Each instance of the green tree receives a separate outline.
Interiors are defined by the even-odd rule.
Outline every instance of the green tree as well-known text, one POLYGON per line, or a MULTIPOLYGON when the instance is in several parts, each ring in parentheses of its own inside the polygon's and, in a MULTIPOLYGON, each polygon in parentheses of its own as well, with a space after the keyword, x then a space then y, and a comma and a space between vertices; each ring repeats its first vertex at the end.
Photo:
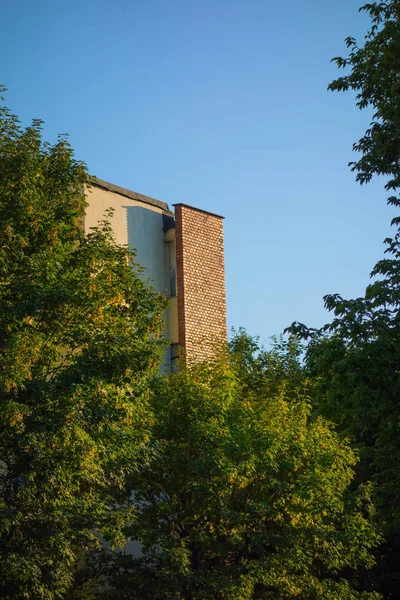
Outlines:
MULTIPOLYGON (((371 27, 366 36, 364 45, 359 46, 355 38, 349 36, 345 41, 350 54, 347 58, 337 57, 333 59, 339 68, 350 69, 350 73, 333 81, 327 88, 333 91, 356 91, 356 105, 361 110, 368 108, 373 111, 372 122, 362 138, 353 145, 353 149, 361 155, 359 160, 350 163, 351 169, 357 173, 356 178, 361 184, 368 182, 376 175, 384 175, 390 178, 385 186, 386 190, 396 194, 400 184, 400 11, 400 4, 398 0, 386 0, 388 1, 367 3, 359 9, 368 13, 371 19, 371 27)), ((399 197, 393 194, 387 201, 394 206, 399 206, 399 197)))
MULTIPOLYGON (((153 383, 153 401, 155 423, 150 445, 150 459, 136 480, 134 504, 139 514, 129 531, 133 538, 141 542, 143 555, 138 558, 123 556, 114 560, 110 569, 115 578, 114 593, 107 589, 107 599, 243 600, 250 599, 334 599, 379 598, 375 593, 364 594, 349 583, 348 576, 360 565, 371 566, 370 548, 379 540, 368 516, 372 510, 368 486, 350 491, 356 457, 346 441, 341 442, 324 419, 311 420, 305 381, 295 389, 290 374, 284 377, 293 347, 282 353, 272 350, 257 383, 250 388, 238 356, 234 353, 230 366, 226 360, 185 370, 153 383), (272 378, 277 371, 278 381, 271 385, 272 378)), ((240 333, 233 345, 236 349, 248 346, 247 364, 257 362, 257 344, 240 333)))
POLYGON ((132 508, 125 502, 130 494, 130 479, 143 459, 143 450, 149 427, 146 379, 153 372, 163 346, 160 336, 165 301, 141 280, 131 252, 114 243, 110 224, 105 221, 85 237, 82 227, 85 205, 84 186, 89 182, 85 164, 75 160, 68 142, 62 136, 54 146, 42 141, 40 120, 25 129, 3 104, 0 109, 0 596, 5 599, 63 599, 71 587, 77 562, 88 549, 99 546, 99 534, 112 543, 123 543, 122 526, 133 519, 132 508))
MULTIPOLYGON (((317 331, 295 323, 290 329, 309 341, 306 360, 309 371, 317 385, 315 409, 320 414, 334 420, 345 435, 350 435, 361 456, 358 472, 359 481, 371 479, 375 482, 375 500, 380 517, 385 526, 387 543, 377 551, 378 564, 374 574, 386 598, 397 598, 400 575, 398 565, 400 557, 399 537, 400 533, 400 379, 399 375, 400 351, 400 217, 395 217, 392 222, 395 232, 393 237, 386 239, 386 257, 378 262, 371 274, 373 281, 367 288, 363 297, 347 300, 337 294, 324 297, 325 307, 335 315, 332 321, 317 331)), ((385 188, 390 194, 388 203, 398 208, 400 204, 398 192, 400 185, 400 2, 392 1, 368 3, 360 9, 368 12, 371 18, 371 27, 366 36, 364 45, 358 45, 354 38, 347 38, 348 58, 334 58, 339 68, 350 69, 349 73, 333 81, 329 86, 331 90, 356 92, 356 104, 361 109, 370 108, 373 112, 372 121, 364 136, 354 145, 354 150, 360 154, 358 160, 350 164, 360 184, 368 182, 378 174, 388 178, 385 188)))
POLYGON ((281 336, 272 338, 272 352, 259 345, 259 338, 249 336, 245 329, 241 328, 237 331, 232 329, 232 335, 229 344, 230 360, 241 383, 246 393, 257 393, 261 386, 265 393, 274 394, 284 386, 289 395, 294 395, 303 387, 307 393, 307 380, 301 361, 301 357, 304 349, 295 336, 291 336, 287 341, 281 336))

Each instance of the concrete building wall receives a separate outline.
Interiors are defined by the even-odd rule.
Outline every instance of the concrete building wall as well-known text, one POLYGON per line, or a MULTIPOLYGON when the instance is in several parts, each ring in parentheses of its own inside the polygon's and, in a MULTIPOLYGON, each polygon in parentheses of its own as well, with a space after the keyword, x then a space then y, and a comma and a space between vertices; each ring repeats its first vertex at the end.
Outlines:
POLYGON ((214 344, 226 340, 226 311, 223 238, 223 217, 182 204, 175 205, 175 215, 170 212, 167 204, 152 198, 119 187, 96 178, 87 192, 88 205, 84 223, 86 232, 103 220, 108 209, 112 208, 114 212, 111 222, 116 242, 135 250, 137 263, 144 267, 143 278, 150 281, 156 291, 168 294, 170 304, 165 316, 166 324, 165 333, 172 344, 165 357, 164 372, 173 371, 178 352, 177 344, 184 349, 189 363, 205 359, 212 354, 214 344))
POLYGON ((146 197, 112 185, 102 181, 100 185, 93 184, 86 192, 88 205, 86 211, 84 225, 86 233, 104 219, 108 209, 112 208, 114 212, 111 222, 115 239, 118 244, 127 245, 136 251, 137 262, 145 268, 143 278, 152 280, 154 288, 160 292, 165 292, 168 286, 168 279, 165 274, 164 255, 166 251, 164 239, 163 222, 163 215, 168 209, 167 204, 148 197, 148 202, 142 201, 146 197), (122 192, 129 193, 131 197, 123 194, 122 192), (159 204, 157 205, 150 204, 150 201, 159 204), (101 187, 102 183, 109 188, 101 187))
MULTIPOLYGON (((136 262, 145 269, 141 275, 144 280, 148 280, 157 292, 171 296, 171 280, 170 267, 175 265, 174 247, 175 249, 174 230, 171 226, 173 215, 170 211, 167 204, 157 200, 120 187, 101 180, 96 179, 86 191, 88 205, 86 211, 84 222, 85 231, 89 233, 91 227, 97 226, 104 218, 109 208, 113 209, 114 213, 110 220, 116 242, 122 245, 126 245, 136 253, 136 262), (165 232, 166 224, 169 224, 170 230, 165 232)), ((176 291, 165 315, 166 326, 165 333, 172 345, 178 343, 176 291)), ((172 355, 170 349, 166 354, 162 370, 166 372, 171 372, 172 355)))
POLYGON ((179 345, 184 348, 188 363, 203 360, 212 355, 216 344, 226 341, 226 302, 223 235, 223 218, 219 216, 182 204, 175 205, 177 282, 179 345))

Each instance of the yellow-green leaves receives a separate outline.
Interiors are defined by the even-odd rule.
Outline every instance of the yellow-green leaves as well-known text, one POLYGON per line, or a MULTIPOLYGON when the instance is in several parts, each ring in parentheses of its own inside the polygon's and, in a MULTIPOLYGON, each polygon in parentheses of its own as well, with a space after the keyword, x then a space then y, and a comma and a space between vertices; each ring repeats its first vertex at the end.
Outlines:
POLYGON ((151 417, 145 380, 154 375, 164 344, 158 339, 166 302, 140 280, 138 268, 130 251, 115 244, 110 225, 106 221, 86 236, 79 225, 85 212, 84 186, 89 178, 85 166, 74 158, 72 150, 64 137, 53 145, 42 143, 40 121, 25 130, 4 106, 0 110, 0 596, 5 599, 52 600, 66 598, 72 588, 77 566, 82 565, 82 554, 92 547, 99 547, 99 533, 113 545, 124 542, 123 528, 133 520, 133 512, 129 500, 135 473, 145 460, 151 417))
POLYGON ((326 421, 312 418, 308 393, 311 388, 302 381, 301 367, 283 353, 294 350, 282 344, 254 366, 250 351, 245 364, 234 353, 218 362, 202 365, 155 382, 153 388, 154 427, 150 443, 150 462, 144 466, 136 480, 134 500, 138 516, 130 528, 130 535, 143 544, 143 557, 128 562, 124 559, 122 571, 115 563, 115 592, 108 591, 110 599, 123 593, 126 598, 168 598, 202 600, 321 598, 377 598, 375 594, 362 594, 346 579, 354 568, 371 565, 370 549, 380 540, 369 518, 369 489, 351 490, 356 457, 346 441, 341 441, 326 421))

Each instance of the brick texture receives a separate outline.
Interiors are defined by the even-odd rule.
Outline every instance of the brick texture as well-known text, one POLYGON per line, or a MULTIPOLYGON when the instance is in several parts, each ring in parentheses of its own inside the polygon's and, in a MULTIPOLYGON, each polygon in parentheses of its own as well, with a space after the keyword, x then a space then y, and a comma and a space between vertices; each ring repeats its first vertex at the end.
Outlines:
POLYGON ((189 364, 204 360, 212 356, 218 343, 225 342, 227 337, 226 324, 226 302, 223 235, 223 218, 182 204, 175 204, 176 238, 177 291, 178 309, 179 345, 184 348, 186 359, 189 364))

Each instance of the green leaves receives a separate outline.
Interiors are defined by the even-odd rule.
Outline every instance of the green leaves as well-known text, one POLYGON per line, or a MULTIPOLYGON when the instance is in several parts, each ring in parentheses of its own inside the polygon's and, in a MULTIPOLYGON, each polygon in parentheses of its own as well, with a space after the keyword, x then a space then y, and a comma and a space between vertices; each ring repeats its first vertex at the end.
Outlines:
MULTIPOLYGON (((389 0, 385 2, 365 4, 360 10, 368 12, 371 18, 371 28, 365 38, 364 46, 358 46, 355 38, 349 37, 344 41, 351 52, 347 58, 337 57, 333 59, 339 68, 351 68, 350 73, 333 81, 327 88, 333 91, 346 91, 350 89, 356 92, 356 103, 359 109, 371 107, 373 111, 373 119, 364 136, 352 148, 361 154, 360 159, 349 164, 357 174, 356 178, 361 184, 370 181, 375 174, 390 176, 386 186, 386 190, 395 190, 399 188, 400 144, 400 85, 399 81, 400 63, 400 8, 397 0, 389 0)), ((390 196, 390 203, 399 206, 398 196, 390 196)))
POLYGON ((323 418, 313 420, 305 382, 300 380, 301 367, 293 358, 294 341, 270 352, 258 351, 257 343, 241 332, 233 343, 234 350, 229 359, 197 367, 154 382, 152 402, 155 418, 150 444, 150 458, 136 479, 133 503, 138 514, 128 533, 142 544, 142 557, 121 563, 117 556, 109 573, 116 590, 107 589, 107 598, 243 599, 274 598, 378 598, 374 593, 362 595, 346 581, 350 569, 372 565, 370 549, 380 540, 370 521, 372 510, 369 486, 350 491, 356 458, 346 441, 341 442, 323 418), (244 363, 236 353, 239 347, 247 351, 244 363))
POLYGON ((105 220, 86 237, 81 226, 86 204, 84 191, 89 179, 84 164, 74 159, 72 150, 63 136, 54 146, 42 142, 40 120, 23 130, 16 119, 3 105, 0 109, 0 553, 0 595, 4 598, 54 599, 67 597, 73 585, 77 569, 90 548, 100 548, 100 534, 112 544, 124 544, 123 527, 132 521, 134 514, 129 502, 132 479, 145 458, 151 412, 148 402, 147 379, 155 374, 164 346, 161 336, 166 302, 141 281, 133 253, 115 244, 110 223, 105 220))
MULTIPOLYGON (((371 272, 372 282, 366 289, 363 297, 347 300, 336 294, 324 297, 325 307, 334 314, 332 321, 316 331, 296 322, 289 330, 307 341, 306 364, 309 375, 316 386, 313 411, 335 421, 343 435, 348 435, 360 454, 360 462, 357 468, 357 482, 372 480, 375 484, 374 497, 379 517, 385 528, 386 544, 377 551, 378 563, 372 575, 375 586, 387 597, 396 597, 398 593, 398 562, 400 554, 398 539, 400 523, 400 500, 398 492, 400 484, 399 390, 400 334, 400 241, 399 216, 391 221, 397 232, 386 240, 386 257, 379 261, 371 272)), ((375 175, 385 175, 388 179, 384 189, 392 194, 388 199, 388 204, 399 208, 400 163, 400 3, 396 0, 369 3, 361 7, 371 16, 371 26, 361 47, 354 38, 346 38, 346 44, 350 51, 348 58, 335 58, 338 68, 350 69, 348 74, 333 81, 329 86, 329 90, 356 92, 356 105, 361 109, 368 107, 373 110, 372 122, 362 138, 353 147, 360 157, 351 166, 361 184, 369 182, 375 175)))

